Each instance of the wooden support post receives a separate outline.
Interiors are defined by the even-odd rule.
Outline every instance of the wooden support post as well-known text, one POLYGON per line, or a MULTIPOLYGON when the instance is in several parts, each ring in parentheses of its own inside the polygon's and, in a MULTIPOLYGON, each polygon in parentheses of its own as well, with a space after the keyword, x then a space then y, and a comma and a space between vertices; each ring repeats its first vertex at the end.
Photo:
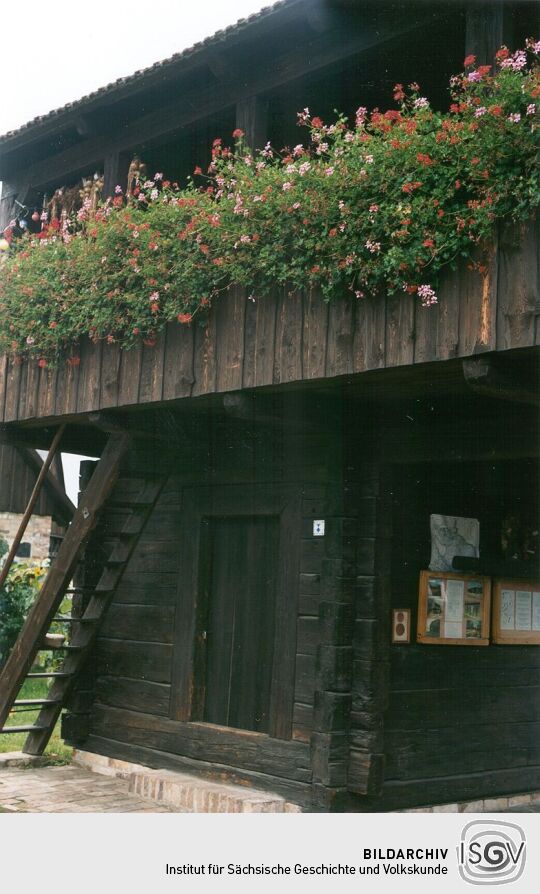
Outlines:
POLYGON ((489 0, 489 2, 469 2, 466 11, 465 55, 475 55, 477 63, 482 65, 494 63, 495 54, 502 45, 512 43, 512 24, 511 11, 506 2, 496 2, 489 0))
POLYGON ((7 578, 12 564, 23 537, 44 483, 66 427, 62 424, 57 431, 50 448, 47 457, 42 466, 32 492, 26 509, 12 544, 11 548, 0 573, 0 590, 7 578))
MULTIPOLYGON (((49 496, 56 502, 58 515, 66 522, 70 521, 75 511, 75 506, 67 495, 65 490, 56 478, 52 474, 48 474, 45 479, 45 489, 49 492, 49 496)), ((23 460, 32 471, 40 473, 43 466, 43 462, 37 451, 33 449, 25 447, 17 447, 15 448, 23 460)))
POLYGON ((253 150, 263 148, 267 142, 268 136, 268 100, 259 96, 251 96, 239 101, 236 106, 236 127, 241 129, 245 135, 244 139, 247 146, 253 150))
POLYGON ((522 403, 540 408, 540 395, 535 383, 526 383, 513 378, 497 367, 492 358, 476 357, 464 359, 462 365, 465 380, 471 389, 484 396, 497 398, 508 401, 522 403))
POLYGON ((104 160, 104 185, 103 192, 104 198, 114 197, 115 189, 118 184, 125 193, 127 185, 127 180, 130 163, 130 154, 116 150, 107 155, 104 160))

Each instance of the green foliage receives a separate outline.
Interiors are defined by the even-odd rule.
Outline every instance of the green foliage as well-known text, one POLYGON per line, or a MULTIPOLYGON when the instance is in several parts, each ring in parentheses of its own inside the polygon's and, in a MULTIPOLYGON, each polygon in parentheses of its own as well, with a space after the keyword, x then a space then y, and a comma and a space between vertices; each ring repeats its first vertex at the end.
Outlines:
POLYGON ((0 591, 0 666, 5 662, 32 605, 36 597, 44 572, 42 568, 19 563, 13 566, 3 587, 0 591))
POLYGON ((509 219, 520 225, 533 215, 540 202, 538 42, 528 41, 527 48, 512 55, 505 48, 498 53, 498 69, 475 65, 474 56, 465 60, 465 71, 451 80, 451 105, 447 112, 434 111, 416 84, 394 88, 396 107, 385 112, 358 109, 354 124, 341 117, 329 126, 305 109, 298 120, 309 129, 307 141, 280 153, 270 146, 255 154, 245 146, 242 131, 234 131, 234 150, 215 140, 208 174, 197 168, 187 188, 181 190, 158 175, 138 188, 128 203, 120 193, 96 213, 84 206, 72 222, 51 221, 35 239, 22 239, 3 268, 0 283, 0 349, 38 358, 42 366, 70 354, 68 362, 78 364, 76 343, 84 336, 129 347, 141 340, 150 345, 169 320, 185 325, 202 316, 221 293, 235 283, 246 286, 256 301, 276 285, 320 289, 326 301, 347 289, 355 299, 383 292, 418 294, 423 305, 435 304, 438 275, 464 258, 483 274, 482 247, 487 248, 500 219, 509 219))

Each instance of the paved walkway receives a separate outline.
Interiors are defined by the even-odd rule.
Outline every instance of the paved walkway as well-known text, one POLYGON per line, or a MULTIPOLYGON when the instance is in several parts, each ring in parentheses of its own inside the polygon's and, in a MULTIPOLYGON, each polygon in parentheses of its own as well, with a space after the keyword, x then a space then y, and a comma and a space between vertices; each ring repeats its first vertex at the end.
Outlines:
POLYGON ((7 767, 0 770, 0 812, 58 813, 93 812, 108 813, 148 813, 175 812, 163 805, 142 798, 128 791, 128 782, 122 779, 103 776, 75 766, 55 766, 39 768, 25 768, 7 767))

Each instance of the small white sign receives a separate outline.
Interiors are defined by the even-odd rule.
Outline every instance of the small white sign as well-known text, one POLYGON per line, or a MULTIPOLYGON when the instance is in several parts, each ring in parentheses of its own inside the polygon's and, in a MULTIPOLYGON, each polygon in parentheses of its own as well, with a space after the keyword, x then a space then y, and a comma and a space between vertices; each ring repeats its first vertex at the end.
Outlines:
POLYGON ((313 536, 325 536, 325 520, 313 520, 313 536))

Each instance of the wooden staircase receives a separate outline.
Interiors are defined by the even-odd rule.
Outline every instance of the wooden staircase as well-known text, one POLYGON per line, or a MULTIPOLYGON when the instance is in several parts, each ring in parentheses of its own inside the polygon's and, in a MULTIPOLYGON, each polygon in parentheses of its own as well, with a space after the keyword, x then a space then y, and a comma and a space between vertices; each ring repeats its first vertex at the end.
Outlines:
POLYGON ((0 676, 0 734, 29 733, 22 751, 34 755, 42 755, 71 691, 77 674, 84 664, 126 565, 136 545, 148 517, 165 483, 166 476, 150 481, 145 480, 126 496, 115 498, 114 487, 118 477, 121 462, 130 445, 130 436, 124 432, 111 435, 34 604, 0 676), (101 574, 96 585, 88 591, 84 590, 87 605, 79 618, 57 614, 65 595, 83 591, 69 589, 81 552, 105 504, 112 509, 123 509, 126 515, 119 529, 113 533, 110 552, 103 559, 101 574), (70 631, 63 643, 54 646, 65 654, 59 670, 31 672, 39 651, 51 651, 50 628, 60 623, 69 625, 70 631), (31 699, 17 697, 26 680, 50 677, 51 683, 46 697, 31 699), (28 711, 40 707, 38 718, 33 725, 5 725, 10 714, 28 711))

